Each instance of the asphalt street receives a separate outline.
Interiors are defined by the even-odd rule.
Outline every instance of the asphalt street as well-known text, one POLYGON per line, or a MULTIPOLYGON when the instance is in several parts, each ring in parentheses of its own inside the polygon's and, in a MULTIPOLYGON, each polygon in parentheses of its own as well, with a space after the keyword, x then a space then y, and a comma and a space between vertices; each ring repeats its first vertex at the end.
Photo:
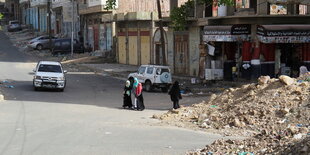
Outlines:
MULTIPOLYGON (((67 86, 64 92, 53 91, 49 90, 34 91, 32 85, 32 80, 33 76, 32 71, 38 60, 30 55, 24 55, 15 48, 4 33, 0 31, 0 81, 6 80, 7 83, 2 84, 0 88, 5 97, 5 101, 0 102, 0 155, 10 155, 21 154, 32 155, 36 154, 40 155, 45 154, 101 154, 167 154, 171 155, 176 154, 183 154, 188 150, 202 147, 221 137, 218 135, 209 134, 171 127, 159 126, 155 124, 159 121, 149 118, 154 114, 162 113, 171 108, 172 104, 167 94, 158 92, 144 93, 146 110, 141 112, 121 109, 122 101, 123 81, 107 76, 97 75, 91 72, 69 72, 67 75, 67 86)), ((201 100, 201 98, 185 98, 180 104, 189 104, 193 102, 201 100)))

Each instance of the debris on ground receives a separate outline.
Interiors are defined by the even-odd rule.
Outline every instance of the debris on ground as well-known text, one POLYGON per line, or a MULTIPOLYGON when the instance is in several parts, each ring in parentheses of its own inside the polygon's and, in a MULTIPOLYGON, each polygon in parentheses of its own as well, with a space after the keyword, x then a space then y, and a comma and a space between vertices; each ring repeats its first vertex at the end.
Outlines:
POLYGON ((179 109, 170 111, 160 116, 156 116, 164 123, 181 127, 211 131, 215 131, 227 136, 232 135, 239 135, 246 138, 243 140, 218 140, 211 144, 200 150, 190 152, 187 154, 283 154, 285 150, 292 150, 292 154, 298 154, 298 152, 294 152, 294 148, 304 147, 303 149, 308 153, 310 152, 309 146, 310 110, 310 94, 309 96, 310 87, 309 82, 305 80, 301 81, 297 79, 286 76, 280 76, 279 79, 270 79, 270 77, 260 77, 258 84, 254 83, 244 85, 238 88, 230 88, 218 95, 213 94, 206 101, 187 107, 183 107, 179 109), (294 146, 300 142, 305 142, 304 146, 294 146))

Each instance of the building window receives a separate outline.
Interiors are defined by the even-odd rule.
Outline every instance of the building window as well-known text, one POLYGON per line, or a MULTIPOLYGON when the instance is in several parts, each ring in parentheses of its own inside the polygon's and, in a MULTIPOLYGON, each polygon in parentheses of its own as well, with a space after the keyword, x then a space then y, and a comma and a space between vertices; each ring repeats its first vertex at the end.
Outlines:
POLYGON ((270 4, 270 15, 283 15, 287 14, 287 7, 288 6, 284 5, 270 4))
POLYGON ((307 5, 299 5, 299 14, 302 15, 306 15, 307 13, 307 5))
POLYGON ((237 0, 235 1, 236 5, 236 8, 250 8, 250 0, 237 0))

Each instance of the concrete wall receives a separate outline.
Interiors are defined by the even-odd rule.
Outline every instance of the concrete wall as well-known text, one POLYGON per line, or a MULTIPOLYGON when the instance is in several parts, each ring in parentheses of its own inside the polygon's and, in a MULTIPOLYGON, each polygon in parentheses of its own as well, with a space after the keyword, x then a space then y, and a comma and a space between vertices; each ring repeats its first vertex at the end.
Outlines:
POLYGON ((257 14, 260 15, 267 15, 268 13, 268 5, 267 0, 257 0, 257 14))
POLYGON ((199 53, 200 35, 200 28, 198 27, 190 27, 189 32, 189 67, 190 75, 193 76, 198 76, 199 68, 199 53))
POLYGON ((47 13, 47 8, 39 8, 39 22, 40 22, 39 26, 40 32, 47 32, 47 15, 46 17, 47 13))
POLYGON ((166 49, 167 47, 167 62, 170 67, 171 71, 174 72, 174 32, 172 28, 169 28, 167 32, 167 42, 169 42, 165 45, 167 45, 166 49))
MULTIPOLYGON (((132 65, 138 65, 138 48, 137 46, 138 36, 130 36, 128 37, 129 49, 129 64, 132 65)), ((137 29, 135 28, 130 28, 129 31, 137 31, 137 29)))
POLYGON ((119 59, 119 63, 124 64, 126 64, 126 36, 118 36, 118 50, 119 54, 118 52, 119 59))
MULTIPOLYGON (((133 12, 157 12, 157 4, 156 0, 118 0, 118 8, 116 9, 116 13, 133 12)), ((170 0, 161 0, 161 6, 163 17, 168 17, 170 12, 170 0)))
POLYGON ((151 42, 150 41, 150 37, 148 36, 141 36, 141 64, 150 64, 150 46, 151 42))
POLYGON ((106 0, 87 0, 88 6, 90 7, 100 5, 105 5, 106 4, 106 0))

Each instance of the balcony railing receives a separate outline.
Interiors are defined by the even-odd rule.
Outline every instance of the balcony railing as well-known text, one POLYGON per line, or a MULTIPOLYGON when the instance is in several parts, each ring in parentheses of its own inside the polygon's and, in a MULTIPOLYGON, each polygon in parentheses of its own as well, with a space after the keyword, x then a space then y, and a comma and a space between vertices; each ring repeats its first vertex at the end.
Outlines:
POLYGON ((20 0, 19 2, 20 4, 23 3, 30 1, 28 0, 20 0))
POLYGON ((47 0, 31 0, 30 3, 31 7, 45 5, 47 5, 47 0))
POLYGON ((70 5, 71 1, 72 0, 52 0, 52 8, 55 8, 60 7, 66 5, 70 5))
POLYGON ((89 1, 88 2, 88 7, 100 6, 101 4, 102 6, 106 5, 106 0, 93 1, 91 0, 89 1))

